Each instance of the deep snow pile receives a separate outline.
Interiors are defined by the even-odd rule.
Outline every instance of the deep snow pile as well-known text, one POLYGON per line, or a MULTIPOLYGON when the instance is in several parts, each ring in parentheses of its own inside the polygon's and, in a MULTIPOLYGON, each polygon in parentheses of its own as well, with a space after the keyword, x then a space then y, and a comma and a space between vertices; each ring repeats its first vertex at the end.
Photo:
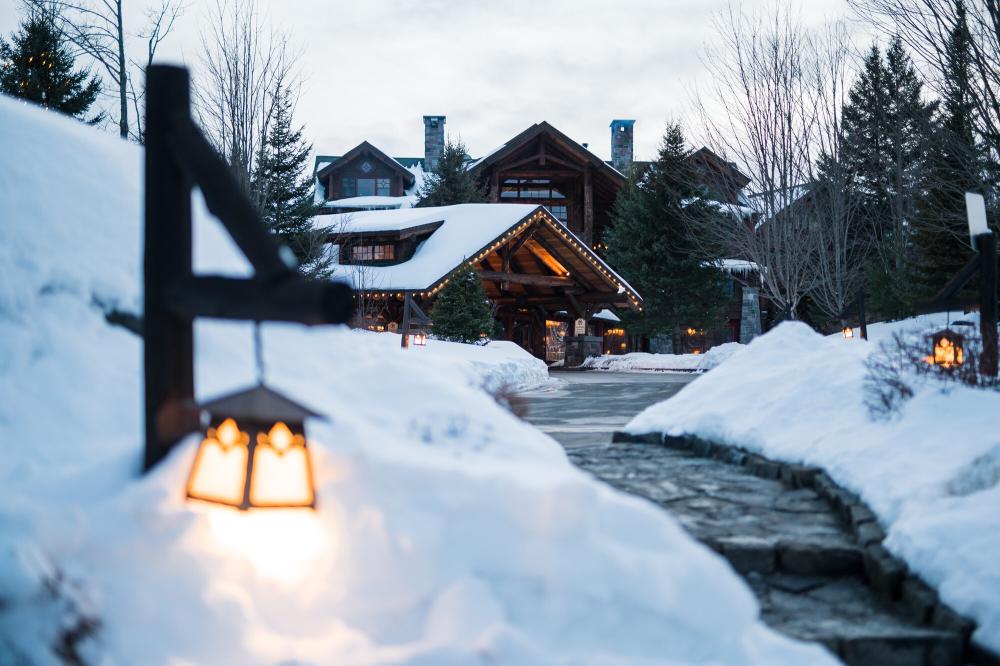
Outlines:
MULTIPOLYGON (((940 591, 943 601, 980 623, 974 639, 1000 652, 1000 469, 1000 393, 926 381, 893 420, 872 420, 863 402, 864 363, 875 343, 822 336, 800 323, 785 323, 758 339, 715 371, 685 387, 679 394, 640 413, 625 429, 631 433, 666 432, 672 435, 689 434, 718 442, 742 446, 774 458, 823 467, 841 485, 859 494, 877 514, 888 534, 885 545, 940 591)), ((880 339, 907 328, 907 321, 874 329, 880 339)), ((944 324, 944 316, 908 322, 919 331, 931 323, 944 324)))
POLYGON ((608 355, 589 357, 582 363, 581 367, 598 370, 620 372, 650 372, 665 371, 688 372, 704 372, 714 368, 742 349, 744 345, 734 342, 713 346, 705 354, 660 354, 637 352, 620 355, 608 355))
MULTIPOLYGON (((757 621, 757 605, 748 589, 719 557, 697 544, 652 505, 618 494, 571 467, 557 443, 500 408, 487 394, 470 385, 469 366, 439 353, 390 353, 381 338, 333 327, 308 330, 294 325, 266 325, 263 334, 268 383, 327 415, 308 424, 317 485, 317 511, 244 513, 184 503, 182 491, 198 437, 190 436, 150 475, 140 478, 140 340, 106 323, 102 307, 138 305, 140 151, 80 124, 0 97, 0 432, 0 655, 17 663, 56 664, 55 645, 69 658, 104 664, 641 664, 832 664, 821 649, 780 638, 757 621)), ((199 322, 197 329, 197 392, 200 399, 253 382, 251 330, 245 323, 199 322)), ((200 214, 196 265, 244 270, 226 242, 200 214)))
MULTIPOLYGON (((548 367, 544 361, 534 356, 514 342, 499 340, 492 341, 485 345, 463 344, 428 338, 425 348, 411 345, 409 353, 433 361, 434 365, 447 364, 464 365, 470 372, 472 381, 491 393, 520 391, 539 387, 549 382, 548 367)), ((400 343, 399 335, 388 333, 370 333, 384 347, 386 354, 399 349, 400 343)), ((360 336, 367 332, 357 331, 360 336)))

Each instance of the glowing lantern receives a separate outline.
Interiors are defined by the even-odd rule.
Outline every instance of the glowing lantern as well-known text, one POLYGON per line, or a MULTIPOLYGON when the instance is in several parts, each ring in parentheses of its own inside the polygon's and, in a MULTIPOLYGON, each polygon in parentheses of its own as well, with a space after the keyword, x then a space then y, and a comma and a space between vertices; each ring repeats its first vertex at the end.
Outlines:
POLYGON ((261 384, 250 389, 238 392, 207 403, 203 407, 214 427, 209 427, 196 455, 187 483, 187 497, 246 510, 252 508, 277 508, 316 507, 311 462, 304 433, 304 420, 317 414, 261 384))
POLYGON ((427 342, 427 336, 425 332, 419 332, 413 335, 414 345, 422 347, 426 346, 427 342))
POLYGON ((842 334, 845 339, 852 339, 854 336, 853 327, 844 327, 842 330, 842 334))
POLYGON ((950 329, 945 329, 931 336, 932 344, 932 354, 924 358, 926 362, 947 369, 964 364, 964 337, 950 329))

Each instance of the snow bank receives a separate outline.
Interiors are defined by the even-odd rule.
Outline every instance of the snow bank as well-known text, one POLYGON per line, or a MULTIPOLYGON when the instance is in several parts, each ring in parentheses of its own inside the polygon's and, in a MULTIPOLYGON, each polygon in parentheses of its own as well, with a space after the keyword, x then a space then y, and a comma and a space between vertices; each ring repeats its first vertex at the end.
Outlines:
MULTIPOLYGON (((411 346, 407 354, 414 355, 416 359, 435 366, 452 365, 466 369, 469 383, 476 385, 491 393, 499 391, 516 392, 539 387, 550 382, 546 363, 515 343, 501 340, 492 341, 485 345, 464 344, 428 338, 426 347, 411 346)), ((354 334, 367 337, 385 353, 400 353, 400 335, 392 333, 376 333, 358 330, 354 334)))
MULTIPOLYGON (((240 513, 184 502, 182 490, 198 438, 189 436, 152 474, 140 478, 140 340, 104 321, 106 303, 135 308, 138 298, 139 149, 64 118, 0 98, 0 286, 0 442, 0 662, 61 664, 52 647, 84 663, 119 664, 574 664, 833 664, 821 649, 781 638, 759 623, 754 597, 723 560, 698 544, 653 505, 617 493, 573 468, 556 442, 497 406, 486 393, 470 386, 469 365, 490 354, 517 359, 505 345, 463 349, 461 355, 433 343, 424 353, 387 353, 393 338, 354 333, 340 327, 263 326, 267 382, 326 415, 308 423, 317 485, 317 511, 240 513)), ((250 325, 203 320, 196 329, 196 394, 206 398, 254 381, 250 325)), ((238 272, 246 268, 198 213, 200 263, 238 272)))
MULTIPOLYGON (((769 457, 823 467, 841 485, 859 494, 877 514, 887 532, 886 546, 941 592, 942 600, 980 623, 975 638, 995 651, 1000 651, 1000 506, 1000 434, 997 430, 1000 393, 926 384, 904 406, 899 417, 889 421, 872 421, 863 402, 864 361, 876 345, 863 341, 820 336, 801 323, 787 323, 758 338, 714 372, 686 386, 679 394, 642 412, 625 428, 630 433, 666 432, 672 435, 689 434, 754 450, 769 457)), ((909 326, 921 328, 932 321, 922 318, 909 326)), ((907 322, 897 322, 891 329, 904 329, 907 322)), ((875 328, 876 336, 891 333, 875 328)))
POLYGON ((739 343, 731 342, 713 347, 703 354, 657 354, 637 352, 620 355, 609 355, 589 357, 582 363, 581 367, 598 370, 620 372, 652 372, 665 371, 688 372, 704 372, 714 368, 745 347, 739 343))

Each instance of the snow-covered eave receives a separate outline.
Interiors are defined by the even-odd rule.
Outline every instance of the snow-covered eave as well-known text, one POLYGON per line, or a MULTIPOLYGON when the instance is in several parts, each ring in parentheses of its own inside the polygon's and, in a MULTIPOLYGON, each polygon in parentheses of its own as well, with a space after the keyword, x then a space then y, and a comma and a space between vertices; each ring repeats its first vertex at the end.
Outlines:
MULTIPOLYGON (((573 248, 587 257, 597 268, 603 279, 619 294, 625 294, 637 309, 642 309, 644 302, 640 294, 573 233, 560 222, 543 206, 537 206, 530 213, 516 221, 482 247, 472 258, 465 258, 429 285, 356 290, 377 298, 401 297, 407 292, 413 292, 425 297, 434 296, 444 287, 457 272, 465 268, 476 269, 478 262, 507 242, 526 230, 533 222, 542 221, 558 234, 573 248)), ((404 262, 399 266, 406 266, 404 262)))

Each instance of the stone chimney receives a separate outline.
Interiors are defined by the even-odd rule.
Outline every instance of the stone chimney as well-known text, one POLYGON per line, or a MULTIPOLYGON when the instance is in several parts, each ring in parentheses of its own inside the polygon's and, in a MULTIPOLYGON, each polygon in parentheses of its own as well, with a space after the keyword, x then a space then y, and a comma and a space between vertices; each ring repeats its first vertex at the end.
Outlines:
POLYGON ((434 170, 443 151, 445 140, 444 128, 446 116, 429 116, 425 115, 423 118, 425 128, 424 141, 424 170, 429 172, 434 170))
POLYGON ((611 144, 612 166, 617 170, 623 173, 627 173, 633 161, 633 126, 636 120, 626 119, 616 119, 611 122, 611 144))

